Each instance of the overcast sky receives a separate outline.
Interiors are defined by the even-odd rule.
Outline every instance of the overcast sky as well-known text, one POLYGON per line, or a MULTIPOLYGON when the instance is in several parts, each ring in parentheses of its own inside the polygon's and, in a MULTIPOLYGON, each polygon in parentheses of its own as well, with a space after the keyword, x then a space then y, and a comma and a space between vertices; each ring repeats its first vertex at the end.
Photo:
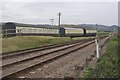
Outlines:
POLYGON ((54 20, 54 24, 57 24, 58 22, 58 12, 60 12, 62 13, 61 18, 61 23, 64 24, 97 24, 95 23, 100 24, 111 25, 116 24, 117 26, 118 22, 118 3, 116 2, 6 2, 2 3, 2 21, 6 22, 10 21, 15 22, 29 23, 40 24, 50 24, 50 19, 53 18, 54 20))

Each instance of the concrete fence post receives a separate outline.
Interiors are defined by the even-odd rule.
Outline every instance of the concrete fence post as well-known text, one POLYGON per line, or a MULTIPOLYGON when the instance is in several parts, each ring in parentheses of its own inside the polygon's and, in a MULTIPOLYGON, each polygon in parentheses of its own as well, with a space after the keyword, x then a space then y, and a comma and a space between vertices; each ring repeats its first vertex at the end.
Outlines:
POLYGON ((98 60, 99 58, 99 48, 98 39, 95 39, 96 47, 96 53, 98 60))

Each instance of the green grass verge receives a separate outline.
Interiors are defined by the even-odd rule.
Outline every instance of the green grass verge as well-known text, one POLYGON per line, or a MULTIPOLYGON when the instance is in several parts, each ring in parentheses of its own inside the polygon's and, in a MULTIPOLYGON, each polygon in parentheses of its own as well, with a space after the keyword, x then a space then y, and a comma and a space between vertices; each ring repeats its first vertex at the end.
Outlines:
POLYGON ((99 36, 103 36, 109 34, 111 32, 98 32, 97 35, 99 36))
MULTIPOLYGON (((72 39, 68 37, 57 37, 43 36, 16 36, 18 37, 4 38, 2 40, 2 52, 9 52, 18 50, 22 50, 23 49, 36 47, 50 44, 58 44, 68 42, 74 40, 84 39, 85 37, 72 38, 72 39)), ((87 38, 89 38, 88 36, 87 38)))
POLYGON ((95 68, 90 68, 89 66, 89 68, 85 70, 84 75, 84 77, 89 78, 116 78, 120 77, 119 71, 120 67, 120 59, 118 55, 118 37, 114 36, 115 37, 111 37, 113 38, 109 41, 108 46, 106 51, 100 58, 97 62, 97 64, 95 68))

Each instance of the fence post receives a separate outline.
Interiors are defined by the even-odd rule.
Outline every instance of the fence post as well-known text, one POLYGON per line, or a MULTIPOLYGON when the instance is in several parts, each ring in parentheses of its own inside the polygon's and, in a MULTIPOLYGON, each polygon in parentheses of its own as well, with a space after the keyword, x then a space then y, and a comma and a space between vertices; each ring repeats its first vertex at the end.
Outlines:
POLYGON ((99 48, 98 39, 96 37, 95 41, 96 45, 96 53, 98 60, 99 58, 99 48))

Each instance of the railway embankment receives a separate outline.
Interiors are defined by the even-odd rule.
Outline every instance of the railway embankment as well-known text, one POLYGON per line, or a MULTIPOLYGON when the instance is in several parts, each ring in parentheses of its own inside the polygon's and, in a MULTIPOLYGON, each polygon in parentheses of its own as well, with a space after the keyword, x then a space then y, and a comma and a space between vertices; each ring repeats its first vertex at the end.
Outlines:
POLYGON ((108 43, 107 48, 104 52, 103 55, 102 54, 99 60, 98 59, 96 65, 93 67, 89 67, 85 70, 83 74, 85 74, 83 76, 87 78, 119 78, 120 76, 119 72, 120 70, 120 61, 119 50, 118 49, 120 45, 119 46, 119 41, 120 41, 118 37, 116 36, 112 36, 112 37, 108 43))

